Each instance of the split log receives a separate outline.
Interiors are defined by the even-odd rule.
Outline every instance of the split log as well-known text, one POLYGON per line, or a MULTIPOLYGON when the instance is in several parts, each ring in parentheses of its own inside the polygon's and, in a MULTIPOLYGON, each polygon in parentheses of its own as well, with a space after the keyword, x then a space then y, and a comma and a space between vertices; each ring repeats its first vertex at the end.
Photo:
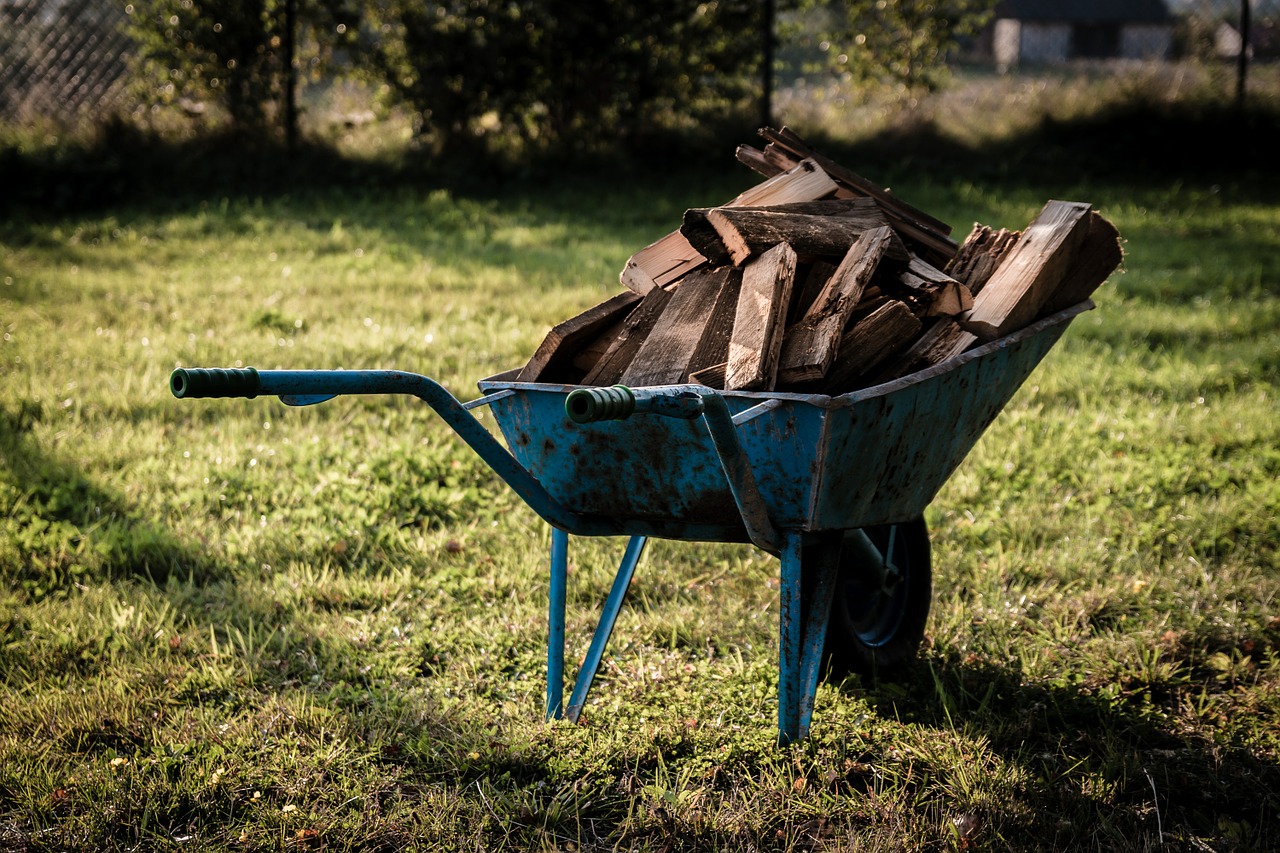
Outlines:
POLYGON ((726 389, 770 391, 774 388, 782 343, 784 320, 794 282, 797 259, 795 250, 786 243, 781 243, 755 259, 743 268, 743 277, 728 354, 725 384, 726 389))
MULTIPOLYGON (((709 307, 714 307, 734 270, 728 266, 714 269, 700 269, 684 277, 672 293, 671 298, 619 380, 624 385, 635 387, 675 384, 685 381, 695 354, 709 330, 709 325, 715 318, 709 307)), ((693 370, 706 365, 699 364, 693 370)))
POLYGON ((818 260, 811 263, 801 263, 797 270, 797 286, 794 290, 787 318, 788 325, 793 325, 805 315, 824 289, 836 269, 836 265, 825 261, 818 260))
POLYGON ((623 373, 656 323, 672 294, 661 288, 653 288, 640 301, 628 316, 621 332, 592 369, 583 379, 581 385, 612 385, 618 383, 623 373))
POLYGON ((1096 211, 1090 211, 1088 230, 1074 261, 1070 266, 1052 296, 1041 311, 1039 316, 1044 316, 1069 307, 1089 297, 1122 263, 1123 255, 1119 234, 1115 226, 1096 211))
POLYGON ((905 304, 896 300, 891 300, 852 326, 840 340, 838 358, 827 375, 817 386, 818 393, 835 395, 854 390, 860 377, 870 375, 888 359, 908 346, 919 334, 922 324, 905 304))
MULTIPOLYGON (((880 223, 886 221, 874 200, 865 198, 851 199, 832 199, 762 206, 734 207, 735 212, 754 212, 816 216, 844 216, 860 223, 880 223)), ((693 247, 712 264, 723 264, 731 261, 730 254, 714 225, 709 221, 708 215, 720 208, 696 208, 685 211, 680 231, 693 247)))
POLYGON ((899 297, 910 306, 915 314, 922 317, 955 316, 973 308, 973 297, 966 286, 919 258, 913 256, 904 270, 898 274, 892 285, 899 297))
POLYGON ((785 332, 778 374, 778 383, 788 384, 815 380, 824 377, 836 357, 845 325, 891 243, 894 232, 887 225, 862 233, 851 246, 825 287, 799 322, 785 332))
POLYGON ((518 376, 516 381, 525 382, 556 381, 555 372, 573 361, 579 347, 628 314, 641 298, 636 294, 627 290, 568 320, 563 321, 552 328, 518 376))
MULTIPOLYGON (((678 230, 633 254, 620 275, 621 284, 643 295, 654 287, 665 287, 706 262, 705 258, 693 248, 678 230)), ((817 200, 832 195, 838 188, 837 184, 813 162, 805 161, 744 192, 724 206, 755 206, 817 200)))
POLYGON ((943 318, 928 329, 904 352, 892 361, 867 384, 875 385, 913 373, 941 362, 968 349, 979 341, 978 337, 964 329, 954 318, 943 318))
MULTIPOLYGON (((841 258, 862 233, 888 224, 882 212, 870 209, 837 217, 775 212, 753 208, 718 208, 707 213, 707 220, 715 229, 733 264, 741 265, 749 258, 783 242, 790 244, 798 254, 823 258, 841 258)), ((886 256, 904 262, 908 260, 909 255, 905 246, 895 234, 890 240, 886 256)))
POLYGON ((1091 207, 1086 203, 1050 201, 1022 234, 1017 244, 974 299, 974 306, 964 323, 966 329, 984 340, 992 340, 1028 324, 1038 315, 1075 261, 1079 250, 1089 229, 1091 207))
POLYGON ((576 372, 576 377, 583 377, 591 372, 613 343, 624 330, 627 318, 623 317, 607 328, 579 350, 573 357, 572 365, 576 372))
POLYGON ((728 366, 727 362, 721 362, 691 373, 689 377, 690 381, 699 384, 718 390, 724 390, 727 370, 728 366))

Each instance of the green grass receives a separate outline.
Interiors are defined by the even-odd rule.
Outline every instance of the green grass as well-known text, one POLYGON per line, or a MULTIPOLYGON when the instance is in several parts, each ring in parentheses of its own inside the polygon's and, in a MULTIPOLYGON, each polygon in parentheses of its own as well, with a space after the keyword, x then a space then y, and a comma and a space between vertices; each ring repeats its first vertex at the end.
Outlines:
MULTIPOLYGON (((930 508, 936 586, 927 643, 916 668, 900 683, 827 683, 820 688, 812 738, 794 747, 776 747, 777 562, 746 547, 655 542, 642 563, 581 727, 543 723, 547 528, 424 407, 394 398, 342 398, 314 408, 287 409, 275 401, 174 401, 166 387, 174 366, 403 368, 433 376, 464 398, 481 378, 522 363, 551 324, 617 291, 616 273, 631 252, 675 226, 683 208, 720 202, 752 182, 743 171, 668 180, 515 188, 483 198, 411 187, 368 194, 332 188, 261 199, 239 196, 0 223, 0 849, 908 849, 1155 849, 1232 850, 1273 848, 1280 803, 1280 213, 1273 187, 1203 181, 1022 183, 905 176, 894 191, 953 222, 1022 227, 1048 197, 1093 201, 1127 238, 1127 262, 1005 410, 930 508)), ((579 660, 621 552, 621 542, 573 540, 568 659, 579 660)))

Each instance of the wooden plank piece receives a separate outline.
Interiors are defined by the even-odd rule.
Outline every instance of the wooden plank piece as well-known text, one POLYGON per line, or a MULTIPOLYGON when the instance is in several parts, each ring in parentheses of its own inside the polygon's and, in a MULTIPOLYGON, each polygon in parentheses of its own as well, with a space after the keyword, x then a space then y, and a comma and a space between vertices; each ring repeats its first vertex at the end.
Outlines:
POLYGON ((619 383, 632 387, 678 384, 687 378, 690 363, 714 315, 708 308, 713 307, 732 270, 729 266, 712 269, 700 269, 683 278, 660 316, 622 375, 619 383))
POLYGON ((672 294, 661 288, 654 288, 644 296, 627 317, 622 331, 592 369, 582 380, 583 385, 612 385, 618 383, 624 371, 657 321, 672 294))
POLYGON ((1086 203, 1053 200, 1049 202, 1023 232, 1018 242, 974 299, 974 306, 964 322, 965 328, 984 340, 992 340, 1026 325, 1034 319, 1048 301, 1072 264, 1089 228, 1090 206, 1086 203))
POLYGON ((690 359, 688 369, 691 378, 693 373, 727 360, 729 344, 731 338, 742 281, 742 270, 728 268, 726 277, 720 291, 716 296, 701 342, 690 359))
POLYGON ((559 367, 571 363, 578 347, 627 314, 639 300, 639 295, 626 291, 554 326, 545 337, 534 354, 518 375, 517 381, 524 382, 548 381, 559 367))
POLYGON ((781 173, 786 169, 769 160, 761 150, 745 144, 737 147, 735 154, 737 160, 763 176, 769 178, 781 173))
POLYGON ((725 387, 731 390, 772 390, 775 383, 783 333, 783 322, 793 286, 797 260, 795 250, 786 243, 780 243, 754 260, 743 269, 743 277, 728 354, 725 387))

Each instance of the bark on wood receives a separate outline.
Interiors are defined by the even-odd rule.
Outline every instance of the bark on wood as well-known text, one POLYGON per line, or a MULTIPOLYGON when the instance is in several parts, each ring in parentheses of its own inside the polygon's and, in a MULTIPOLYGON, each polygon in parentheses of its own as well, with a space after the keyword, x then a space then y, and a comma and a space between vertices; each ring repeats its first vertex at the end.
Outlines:
MULTIPOLYGON (((888 224, 879 210, 870 210, 836 217, 774 212, 752 208, 719 208, 708 212, 707 220, 715 229, 735 265, 741 265, 749 258, 783 242, 790 244, 798 254, 823 258, 842 258, 861 233, 888 224)), ((895 235, 890 242, 886 256, 904 262, 909 258, 906 248, 895 235)))
POLYGON ((733 270, 727 266, 714 269, 700 269, 684 277, 650 332, 623 373, 620 383, 632 387, 677 384, 686 380, 693 355, 701 344, 714 314, 707 309, 714 306, 733 270))
POLYGON ((1041 317, 1069 307, 1089 297, 1121 264, 1123 257, 1119 234, 1115 226, 1096 211, 1092 211, 1089 218, 1088 231, 1074 261, 1065 274, 1062 281, 1041 311, 1041 317))
POLYGON ((853 325, 841 338, 838 357, 828 374, 817 386, 818 393, 835 395, 846 393, 858 387, 860 377, 870 375, 888 359, 908 346, 920 332, 922 325, 906 305, 893 299, 853 325))
POLYGON ((1090 205, 1076 202, 1050 201, 1022 234, 1021 238, 976 297, 973 308, 965 321, 965 328, 985 340, 992 340, 1026 325, 1034 319, 1049 300, 1072 264, 1089 228, 1090 205))
POLYGON ((812 381, 825 376, 836 357, 845 325, 892 241, 893 232, 887 225, 862 233, 849 249, 838 268, 799 323, 787 330, 784 337, 778 376, 778 383, 788 384, 812 381))
MULTIPOLYGON (((705 262, 705 258, 693 248, 679 231, 675 231, 634 254, 628 261, 619 277, 622 284, 643 295, 654 287, 665 287, 705 262)), ((838 188, 836 183, 814 163, 805 160, 793 168, 747 190, 729 202, 726 206, 751 206, 815 200, 830 196, 838 188)))
POLYGON ((642 298, 628 316, 621 333, 582 381, 586 385, 612 385, 618 383, 624 371, 657 321, 672 294, 660 288, 654 288, 642 298))
POLYGON ((578 348, 631 311, 639 299, 638 294, 628 291, 619 294, 553 327, 518 376, 517 380, 522 382, 555 381, 555 371, 572 362, 578 348))
POLYGON ((783 322, 793 286, 797 260, 795 250, 785 243, 781 243, 753 260, 743 270, 743 277, 729 349, 725 388, 733 390, 774 390, 783 332, 783 322))

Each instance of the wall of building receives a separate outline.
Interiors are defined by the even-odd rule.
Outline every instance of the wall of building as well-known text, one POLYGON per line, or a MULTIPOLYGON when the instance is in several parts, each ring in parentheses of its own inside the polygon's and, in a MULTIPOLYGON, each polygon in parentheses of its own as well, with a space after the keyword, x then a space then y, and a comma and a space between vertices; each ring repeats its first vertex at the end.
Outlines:
POLYGON ((1131 24, 1124 27, 1121 34, 1121 57, 1128 59, 1154 60, 1168 58, 1172 51, 1173 34, 1171 26, 1160 24, 1131 24))

